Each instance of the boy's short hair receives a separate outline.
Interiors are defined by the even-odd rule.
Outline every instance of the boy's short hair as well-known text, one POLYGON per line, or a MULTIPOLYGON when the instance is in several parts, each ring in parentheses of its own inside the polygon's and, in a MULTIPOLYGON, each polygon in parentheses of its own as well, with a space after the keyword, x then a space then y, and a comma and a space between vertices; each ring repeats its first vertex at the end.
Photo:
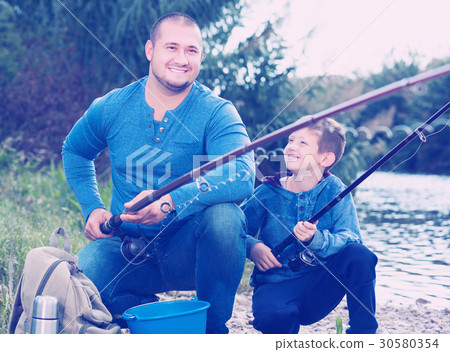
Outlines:
POLYGON ((335 159, 334 163, 330 166, 326 168, 324 172, 326 172, 339 162, 344 152, 346 141, 344 127, 332 118, 324 118, 312 124, 307 127, 319 135, 319 153, 331 152, 335 155, 335 159))
POLYGON ((150 33, 150 40, 152 41, 153 45, 160 35, 160 28, 162 24, 167 21, 177 22, 181 23, 185 25, 191 25, 198 28, 200 31, 200 28, 196 21, 190 16, 184 13, 178 12, 173 12, 165 15, 159 18, 153 25, 152 29, 150 33))

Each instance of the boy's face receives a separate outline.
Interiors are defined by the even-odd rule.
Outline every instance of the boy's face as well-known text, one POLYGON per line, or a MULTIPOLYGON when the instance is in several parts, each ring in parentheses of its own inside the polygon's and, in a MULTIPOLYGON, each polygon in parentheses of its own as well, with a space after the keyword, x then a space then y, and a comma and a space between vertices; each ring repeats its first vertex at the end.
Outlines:
POLYGON ((287 169, 295 174, 298 174, 304 171, 313 169, 313 171, 323 172, 323 167, 322 163, 326 153, 319 153, 319 146, 320 136, 314 131, 308 128, 304 128, 294 132, 289 136, 289 140, 284 150, 284 158, 287 169))

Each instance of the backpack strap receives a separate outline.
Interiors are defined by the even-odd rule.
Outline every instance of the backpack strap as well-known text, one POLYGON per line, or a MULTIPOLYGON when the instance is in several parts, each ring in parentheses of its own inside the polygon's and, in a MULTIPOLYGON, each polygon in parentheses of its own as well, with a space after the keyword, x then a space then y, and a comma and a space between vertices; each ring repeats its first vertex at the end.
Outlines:
POLYGON ((44 274, 35 294, 35 298, 38 296, 42 295, 42 293, 50 277, 56 268, 60 263, 67 262, 66 260, 59 259, 52 263, 44 274))
POLYGON ((63 245, 64 243, 64 250, 69 253, 71 253, 71 247, 69 239, 63 228, 58 228, 54 230, 50 236, 50 246, 57 248, 58 248, 58 240, 57 235, 58 235, 62 236, 64 240, 63 245))

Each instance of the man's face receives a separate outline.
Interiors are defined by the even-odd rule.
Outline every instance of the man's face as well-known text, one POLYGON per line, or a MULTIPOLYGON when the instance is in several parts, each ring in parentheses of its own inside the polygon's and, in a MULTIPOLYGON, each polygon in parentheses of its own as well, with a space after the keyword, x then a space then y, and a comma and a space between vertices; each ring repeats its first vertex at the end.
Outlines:
POLYGON ((146 47, 146 53, 147 57, 150 62, 150 70, 149 74, 154 76, 161 85, 170 91, 175 92, 183 91, 190 86, 198 76, 202 59, 202 44, 201 33, 197 27, 190 25, 185 25, 178 22, 167 21, 161 24, 159 35, 154 42, 148 41, 146 47))

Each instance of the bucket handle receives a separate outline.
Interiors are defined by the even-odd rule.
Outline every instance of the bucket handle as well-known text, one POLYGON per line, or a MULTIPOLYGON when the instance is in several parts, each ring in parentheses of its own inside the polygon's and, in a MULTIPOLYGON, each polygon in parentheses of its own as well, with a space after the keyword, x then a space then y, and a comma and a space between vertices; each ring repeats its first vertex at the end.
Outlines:
POLYGON ((135 315, 124 312, 123 315, 122 313, 123 318, 131 320, 136 320, 137 318, 137 316, 135 315))

